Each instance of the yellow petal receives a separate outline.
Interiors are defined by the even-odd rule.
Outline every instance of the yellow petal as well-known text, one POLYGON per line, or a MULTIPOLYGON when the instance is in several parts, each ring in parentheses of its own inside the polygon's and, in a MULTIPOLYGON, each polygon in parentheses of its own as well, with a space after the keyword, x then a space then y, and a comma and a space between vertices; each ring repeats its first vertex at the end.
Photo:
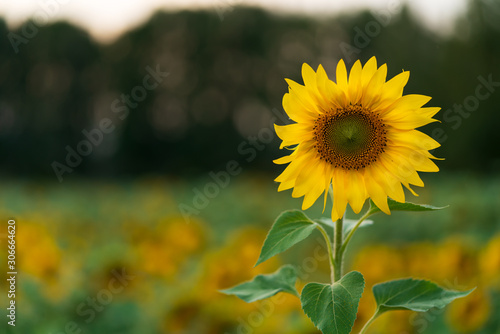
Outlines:
POLYGON ((299 98, 298 94, 292 93, 287 94, 288 97, 286 101, 287 105, 284 104, 285 111, 291 111, 290 118, 293 115, 300 115, 301 119, 297 122, 309 121, 317 118, 318 115, 317 106, 310 104, 308 100, 303 98, 299 98))
MULTIPOLYGON (((280 182, 289 179, 297 179, 299 175, 303 169, 308 169, 312 166, 319 163, 320 161, 317 156, 317 150, 312 149, 313 143, 304 143, 299 145, 297 149, 297 156, 288 166, 282 174, 283 176, 280 175, 275 181, 279 181, 280 182), (288 171, 286 170, 292 165, 293 170, 288 171), (295 166, 300 165, 300 168, 295 166)), ((311 178, 311 175, 308 177, 314 181, 314 178, 311 178)))
POLYGON ((387 194, 391 198, 399 202, 405 202, 405 195, 403 190, 401 184, 397 178, 381 164, 371 164, 371 172, 375 180, 380 184, 387 194))
POLYGON ((411 95, 407 95, 400 98, 390 106, 380 113, 381 118, 388 124, 390 124, 397 128, 407 130, 438 121, 425 115, 425 113, 420 112, 420 107, 428 102, 432 98, 422 95, 413 94, 411 95))
POLYGON ((344 171, 340 169, 335 169, 334 174, 332 178, 333 200, 332 219, 335 220, 343 216, 347 205, 346 189, 346 175, 344 171), (333 218, 334 214, 338 218, 333 218))
POLYGON ((331 185, 333 173, 333 167, 329 164, 325 164, 325 172, 324 177, 325 175, 324 183, 324 187, 325 191, 324 196, 324 203, 323 212, 324 212, 326 208, 326 204, 329 192, 331 185))
MULTIPOLYGON (((340 214, 337 212, 337 208, 333 205, 331 214, 331 218, 333 222, 337 221, 339 219, 344 215, 342 214, 344 213, 340 214)), ((342 212, 345 212, 345 207, 344 210, 342 212)))
POLYGON ((363 68, 362 71, 361 79, 362 83, 362 91, 365 92, 365 90, 370 81, 375 73, 377 69, 377 62, 375 56, 372 56, 367 62, 363 68))
POLYGON ((361 80, 362 68, 361 63, 358 59, 351 69, 349 77, 348 88, 348 93, 351 104, 357 104, 362 92, 361 87, 361 80))
POLYGON ((297 143, 301 141, 312 137, 312 128, 314 125, 314 123, 307 124, 301 123, 295 123, 291 124, 285 125, 280 125, 274 124, 275 131, 279 138, 283 140, 297 141, 297 143))
POLYGON ((341 91, 335 83, 329 79, 322 65, 319 65, 318 67, 316 79, 317 79, 317 87, 319 92, 323 98, 323 103, 318 103, 324 109, 323 112, 328 111, 333 108, 342 108, 346 106, 346 98, 345 93, 341 91))
POLYGON ((418 109, 418 112, 422 114, 423 116, 428 117, 432 117, 440 111, 442 109, 439 107, 424 107, 426 108, 422 108, 418 109))
POLYGON ((368 84, 364 93, 362 97, 362 105, 367 108, 369 108, 379 100, 382 88, 385 82, 387 74, 387 65, 383 64, 375 73, 368 84))
POLYGON ((343 60, 342 59, 338 62, 336 70, 336 83, 339 88, 345 93, 349 92, 348 91, 348 83, 347 72, 345 64, 343 60))
POLYGON ((316 79, 316 75, 315 71, 307 64, 305 62, 302 66, 302 75, 304 82, 305 87, 306 87, 313 90, 317 90, 316 79))
POLYGON ((310 163, 306 163, 305 165, 297 176, 295 183, 295 187, 292 194, 293 197, 300 197, 305 195, 309 190, 315 182, 314 178, 311 176, 316 169, 319 164, 317 161, 310 163))
POLYGON ((292 152, 292 154, 273 160, 273 163, 278 164, 286 164, 291 162, 295 157, 295 156, 292 152))
POLYGON ((375 177, 372 172, 372 169, 369 167, 365 169, 365 176, 364 178, 367 191, 369 196, 377 206, 379 208, 386 214, 390 215, 390 211, 387 200, 387 195, 382 186, 377 182, 375 177))
POLYGON ((324 212, 326 208, 327 201, 329 193, 329 189, 328 187, 326 191, 325 189, 324 198, 324 205, 322 213, 324 213, 324 212))
POLYGON ((404 71, 394 77, 383 85, 382 91, 382 95, 380 103, 377 107, 379 107, 383 109, 393 103, 402 96, 404 88, 408 81, 410 73, 409 71, 404 71))
POLYGON ((328 77, 321 63, 318 67, 316 75, 316 86, 324 99, 328 99, 329 97, 327 91, 326 84, 327 86, 328 77))
POLYGON ((392 119, 387 116, 381 117, 386 124, 390 124, 393 127, 400 130, 409 130, 417 128, 434 122, 438 122, 438 120, 426 117, 414 112, 412 113, 410 112, 403 116, 404 117, 396 118, 392 119))
MULTIPOLYGON (((325 190, 324 183, 315 181, 317 182, 312 182, 311 187, 308 192, 305 193, 303 202, 302 206, 302 210, 305 210, 312 206, 318 198, 325 190)), ((324 163, 319 163, 312 172, 312 175, 314 175, 314 178, 308 177, 312 179, 322 180, 325 170, 324 163)))
POLYGON ((347 179, 347 190, 346 188, 347 195, 347 199, 353 210, 356 214, 360 212, 362 208, 367 197, 366 194, 366 188, 364 180, 362 173, 355 170, 350 170, 347 174, 348 178, 347 179))
POLYGON ((326 94, 328 95, 328 99, 325 101, 327 104, 325 110, 329 110, 333 108, 345 108, 348 104, 347 97, 345 92, 339 88, 339 86, 329 79, 326 83, 326 94))
POLYGON ((295 183, 295 179, 293 180, 291 180, 280 183, 280 184, 278 188, 278 192, 290 189, 294 187, 295 183))
POLYGON ((315 96, 312 96, 307 88, 289 79, 285 79, 285 80, 289 86, 291 96, 299 101, 302 106, 307 110, 313 113, 317 108, 317 101, 315 96))
POLYGON ((382 155, 379 158, 382 164, 398 178, 401 183, 405 183, 404 182, 413 184, 417 186, 422 186, 424 185, 417 172, 413 164, 409 161, 407 157, 403 155, 395 148, 391 148, 391 150, 386 152, 382 155))
POLYGON ((301 171, 297 176, 294 189, 292 195, 293 197, 297 198, 303 196, 314 188, 319 184, 320 187, 324 187, 323 186, 322 182, 318 182, 316 175, 323 171, 323 163, 318 161, 306 164, 301 171))
POLYGON ((423 95, 415 94, 410 94, 400 97, 392 106, 391 104, 390 110, 399 110, 410 111, 414 111, 420 108, 424 105, 431 100, 431 97, 423 95))
POLYGON ((445 160, 445 158, 439 158, 434 156, 434 155, 427 151, 423 150, 419 151, 425 156, 430 159, 437 160, 445 160))
POLYGON ((409 157, 409 160, 413 165, 416 170, 424 172, 437 172, 439 171, 439 167, 431 160, 422 153, 417 151, 412 151, 412 152, 409 157))
POLYGON ((391 145, 396 146, 405 146, 414 149, 427 150, 431 150, 441 146, 436 140, 435 140, 429 136, 417 130, 412 129, 399 131, 395 129, 387 132, 387 137, 391 145))
POLYGON ((305 164, 305 161, 311 156, 308 154, 297 154, 297 157, 293 160, 290 163, 285 169, 275 180, 277 182, 283 182, 296 179, 298 175, 303 168, 305 164))
POLYGON ((283 97, 282 104, 285 111, 289 118, 296 122, 313 122, 317 116, 312 111, 308 110, 304 107, 303 108, 301 103, 294 102, 294 98, 291 94, 287 93, 283 97))
POLYGON ((419 196, 410 186, 407 182, 402 182, 402 183, 413 195, 418 197, 419 196))

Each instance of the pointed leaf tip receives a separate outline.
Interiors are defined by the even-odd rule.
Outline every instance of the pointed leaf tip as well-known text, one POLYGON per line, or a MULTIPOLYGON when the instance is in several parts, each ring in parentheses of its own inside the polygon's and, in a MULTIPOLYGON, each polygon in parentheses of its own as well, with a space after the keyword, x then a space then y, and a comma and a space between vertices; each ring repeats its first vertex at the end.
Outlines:
POLYGON ((280 292, 287 292, 296 296, 299 296, 295 286, 297 275, 296 269, 290 265, 285 265, 275 272, 271 274, 261 275, 256 276, 253 280, 243 283, 228 289, 220 290, 219 292, 229 295, 234 295, 248 303, 271 297, 280 292))
MULTIPOLYGON (((431 211, 435 211, 444 209, 449 206, 439 207, 423 204, 419 204, 408 202, 401 203, 389 198, 388 199, 388 204, 390 211, 411 211, 416 212, 431 211)), ((370 199, 370 213, 373 214, 381 211, 381 209, 377 207, 375 203, 370 199)))
POLYGON ((288 249, 297 243, 308 237, 316 227, 318 225, 312 221, 302 212, 297 210, 285 211, 276 219, 264 242, 259 258, 255 266, 256 266, 270 258, 288 249))
POLYGON ((474 290, 462 291, 447 290, 430 281, 409 278, 407 279, 396 280, 378 284, 373 286, 373 291, 377 305, 379 314, 391 310, 409 310, 421 312, 425 312, 432 308, 443 308, 455 299, 466 296, 474 290))

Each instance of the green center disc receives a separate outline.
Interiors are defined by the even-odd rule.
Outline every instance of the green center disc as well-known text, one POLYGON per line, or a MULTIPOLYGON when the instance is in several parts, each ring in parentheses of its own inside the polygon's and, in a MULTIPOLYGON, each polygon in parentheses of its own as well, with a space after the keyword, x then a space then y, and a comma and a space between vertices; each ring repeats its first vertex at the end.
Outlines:
POLYGON ((338 118, 335 122, 333 122, 327 130, 327 139, 329 142, 330 146, 340 153, 347 155, 357 155, 369 149, 370 145, 370 141, 373 135, 373 129, 368 118, 361 114, 353 114, 338 118))

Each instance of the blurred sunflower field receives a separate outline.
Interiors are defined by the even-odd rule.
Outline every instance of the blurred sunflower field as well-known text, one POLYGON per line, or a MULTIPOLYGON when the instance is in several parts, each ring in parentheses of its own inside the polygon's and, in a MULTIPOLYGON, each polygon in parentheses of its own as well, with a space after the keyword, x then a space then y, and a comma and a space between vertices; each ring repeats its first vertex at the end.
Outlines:
MULTIPOLYGON (((342 59, 349 69, 359 59, 362 64, 376 56, 378 67, 387 64, 387 80, 405 71, 411 73, 404 93, 432 96, 429 106, 440 107, 435 123, 418 128, 442 145, 431 153, 439 158, 439 172, 421 176, 426 187, 416 189, 418 198, 407 192, 407 201, 447 208, 436 212, 377 214, 373 224, 357 231, 346 254, 344 269, 361 271, 366 283, 353 331, 357 333, 376 309, 371 287, 382 281, 410 277, 432 280, 446 289, 475 291, 442 309, 419 314, 401 310, 384 314, 367 331, 372 334, 442 334, 455 333, 500 334, 500 149, 500 109, 500 0, 412 1, 289 1, 265 0, 259 8, 254 0, 207 0, 207 7, 200 8, 201 1, 175 0, 85 1, 0 1, 0 310, 0 334, 319 334, 296 297, 282 292, 267 300, 250 303, 218 292, 264 273, 272 273, 285 263, 296 266, 299 292, 308 281, 329 282, 328 252, 320 233, 255 267, 267 232, 281 211, 301 208, 301 199, 292 198, 291 191, 278 192, 276 178, 284 169, 272 161, 282 156, 274 126, 291 123, 281 105, 288 87, 285 77, 302 85, 301 67, 305 62, 315 69, 321 64, 330 79, 335 81, 336 65, 342 59), (9 255, 15 221, 15 268, 9 269, 9 255), (15 301, 16 325, 8 325, 11 301, 15 301)), ((318 202, 305 212, 311 219, 328 216, 332 207, 318 202)))
MULTIPOLYGON (((248 304, 233 296, 223 295, 217 291, 249 279, 257 274, 275 271, 282 263, 292 263, 299 269, 299 289, 310 279, 328 280, 329 270, 325 246, 320 235, 254 268, 268 227, 277 211, 298 205, 297 200, 277 192, 268 175, 244 174, 234 179, 225 191, 211 201, 202 214, 186 218, 179 213, 178 205, 192 200, 192 189, 203 186, 207 180, 200 179, 192 183, 158 177, 142 178, 132 182, 72 182, 63 188, 49 183, 25 181, 15 182, 4 181, 0 195, 2 220, 15 216, 19 268, 17 300, 19 319, 16 329, 23 333, 166 333, 178 334, 199 333, 319 333, 301 310, 299 299, 289 294, 279 294, 268 300, 248 304)), ((478 288, 469 297, 457 300, 444 310, 432 310, 423 314, 399 311, 384 315, 373 326, 370 333, 497 333, 500 328, 500 235, 499 221, 500 179, 483 179, 465 175, 443 178, 432 178, 418 200, 441 204, 452 203, 449 208, 436 214, 397 214, 375 217, 375 224, 363 230, 351 247, 356 255, 348 259, 347 267, 364 273, 367 288, 380 281, 412 276, 431 279, 450 289, 478 288), (471 206, 470 197, 482 205, 471 206), (490 227, 496 224, 497 228, 492 232, 490 227)), ((360 302, 355 331, 370 317, 375 307, 374 299, 367 294, 360 302)), ((321 207, 315 206, 309 216, 321 216, 321 207)), ((7 258, 4 234, 0 256, 7 258)))

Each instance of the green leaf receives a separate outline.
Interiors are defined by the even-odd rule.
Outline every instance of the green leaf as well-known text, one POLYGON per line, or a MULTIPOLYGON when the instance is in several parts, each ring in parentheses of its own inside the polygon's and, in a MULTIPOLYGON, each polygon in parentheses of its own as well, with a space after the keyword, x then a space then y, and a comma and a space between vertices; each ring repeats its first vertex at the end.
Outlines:
POLYGON ((248 303, 263 299, 268 298, 280 292, 287 292, 299 297, 299 295, 295 287, 295 285, 297 278, 297 273, 294 267, 290 265, 285 265, 275 272, 271 274, 257 276, 251 281, 245 282, 234 287, 219 291, 225 294, 231 295, 235 295, 241 299, 248 303))
MULTIPOLYGON (((429 205, 421 204, 417 204, 408 202, 402 203, 396 201, 392 199, 388 198, 388 206, 391 211, 415 211, 413 212, 422 211, 431 211, 440 210, 448 207, 449 206, 441 207, 437 207, 429 205)), ((370 198, 370 215, 381 211, 370 198)))
MULTIPOLYGON (((322 217, 324 218, 315 219, 314 221, 323 227, 329 236, 333 236, 333 232, 335 228, 335 222, 333 222, 331 218, 326 218, 322 217)), ((352 230, 356 224, 357 224, 358 220, 346 219, 344 219, 343 230, 343 236, 344 240, 345 238, 352 230)), ((369 226, 373 224, 373 220, 365 219, 361 224, 359 227, 364 227, 369 226)))
POLYGON ((354 271, 347 274, 334 284, 310 283, 305 286, 302 292, 301 297, 302 308, 306 314, 312 321, 317 328, 321 330, 323 334, 346 334, 350 333, 357 314, 358 305, 364 289, 364 279, 361 273, 354 271))
POLYGON ((463 297, 471 293, 474 289, 466 291, 457 291, 444 289, 432 282, 424 280, 409 279, 405 279, 390 281, 373 286, 373 291, 377 305, 377 313, 380 314, 386 311, 393 310, 409 310, 421 312, 425 312, 432 308, 442 308, 455 299, 463 297))
POLYGON ((302 212, 297 210, 283 212, 276 220, 268 234, 264 243, 258 260, 256 266, 277 254, 281 253, 297 243, 308 237, 316 227, 318 225, 312 221, 302 212))

